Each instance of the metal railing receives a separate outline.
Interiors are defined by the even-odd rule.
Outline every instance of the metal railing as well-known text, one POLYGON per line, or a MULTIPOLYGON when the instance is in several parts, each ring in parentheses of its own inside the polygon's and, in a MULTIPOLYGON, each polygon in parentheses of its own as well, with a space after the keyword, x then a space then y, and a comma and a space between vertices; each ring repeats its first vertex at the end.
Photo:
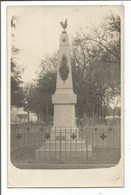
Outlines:
POLYGON ((53 127, 50 125, 36 124, 34 125, 11 125, 11 158, 12 162, 30 162, 67 163, 91 163, 96 164, 101 163, 105 164, 112 163, 117 163, 120 158, 120 127, 116 126, 112 127, 106 127, 108 126, 103 127, 99 126, 100 127, 88 127, 82 130, 78 130, 77 128, 67 127, 53 127))

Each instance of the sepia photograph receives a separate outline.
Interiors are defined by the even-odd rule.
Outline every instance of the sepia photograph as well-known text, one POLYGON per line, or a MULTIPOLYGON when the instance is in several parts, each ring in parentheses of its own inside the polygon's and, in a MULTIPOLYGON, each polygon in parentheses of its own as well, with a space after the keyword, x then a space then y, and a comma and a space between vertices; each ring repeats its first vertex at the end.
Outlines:
MULTIPOLYGON (((109 170, 118 166, 121 161, 123 166, 124 133, 123 108, 123 76, 124 66, 122 57, 123 55, 123 27, 124 7, 120 5, 104 6, 97 5, 95 6, 7 6, 7 53, 8 61, 7 65, 8 69, 8 170, 14 169, 22 171, 29 170, 55 170, 59 171, 80 170, 109 170)), ((104 186, 104 183, 98 184, 94 187, 104 186)), ((123 186, 123 176, 121 176, 121 186, 123 186)), ((113 186, 118 185, 114 182, 113 186)), ((123 175, 123 169, 121 171, 123 175)))

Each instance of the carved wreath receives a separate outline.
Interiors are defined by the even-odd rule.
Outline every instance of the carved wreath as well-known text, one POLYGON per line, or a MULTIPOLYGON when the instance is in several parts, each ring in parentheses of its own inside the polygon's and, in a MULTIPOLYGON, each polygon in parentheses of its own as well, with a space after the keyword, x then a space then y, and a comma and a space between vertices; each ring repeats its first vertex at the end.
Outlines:
POLYGON ((61 60, 61 62, 59 70, 60 76, 63 81, 65 81, 68 77, 69 71, 68 64, 67 66, 68 61, 67 57, 64 53, 61 60))

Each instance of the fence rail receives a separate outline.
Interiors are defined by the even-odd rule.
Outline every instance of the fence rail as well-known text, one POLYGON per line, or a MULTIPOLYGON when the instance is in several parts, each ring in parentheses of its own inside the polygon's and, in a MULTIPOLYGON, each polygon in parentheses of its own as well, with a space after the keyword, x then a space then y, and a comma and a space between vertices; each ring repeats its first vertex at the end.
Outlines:
POLYGON ((12 162, 31 162, 66 163, 78 163, 76 164, 83 163, 117 163, 120 158, 120 127, 116 126, 102 126, 88 127, 80 130, 71 128, 66 128, 58 127, 51 130, 52 125, 45 126, 42 124, 37 124, 33 125, 31 124, 29 125, 11 125, 11 158, 12 162))

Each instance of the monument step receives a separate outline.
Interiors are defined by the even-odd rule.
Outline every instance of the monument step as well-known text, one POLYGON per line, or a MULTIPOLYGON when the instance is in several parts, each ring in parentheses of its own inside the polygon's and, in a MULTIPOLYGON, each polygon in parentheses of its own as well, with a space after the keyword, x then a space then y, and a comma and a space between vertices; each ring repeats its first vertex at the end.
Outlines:
POLYGON ((86 147, 85 142, 84 140, 79 140, 73 141, 75 140, 71 141, 70 140, 68 141, 69 140, 64 141, 58 140, 59 141, 51 140, 53 141, 48 141, 44 142, 42 146, 37 150, 36 151, 36 152, 39 151, 37 152, 42 151, 86 151, 86 147))

